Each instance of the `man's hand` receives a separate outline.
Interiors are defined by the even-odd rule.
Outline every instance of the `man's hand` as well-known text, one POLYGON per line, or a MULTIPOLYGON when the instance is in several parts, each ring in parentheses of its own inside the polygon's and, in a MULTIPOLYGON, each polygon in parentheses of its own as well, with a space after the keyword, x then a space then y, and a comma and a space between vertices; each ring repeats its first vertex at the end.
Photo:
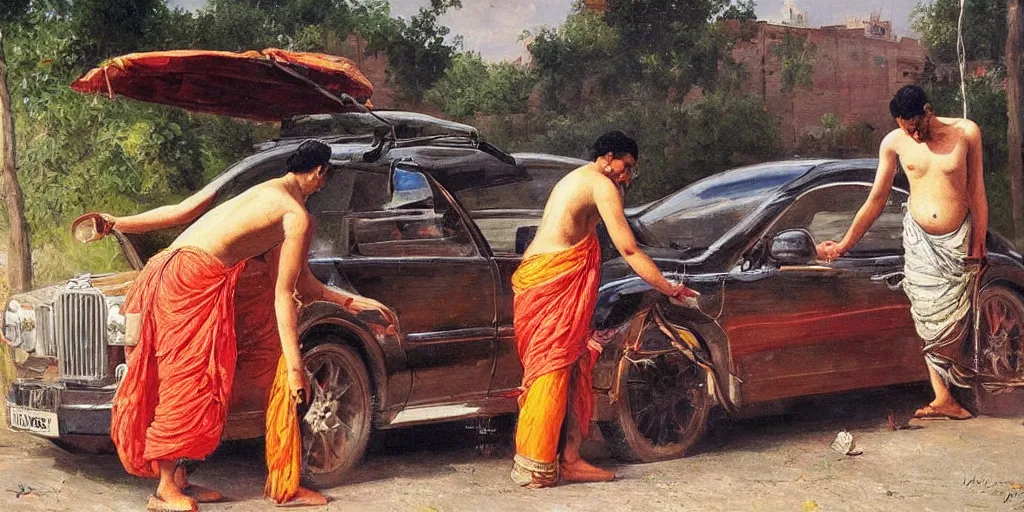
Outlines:
POLYGON ((357 295, 353 295, 350 302, 347 307, 353 313, 358 314, 364 311, 377 310, 382 311, 386 309, 380 302, 373 299, 357 295))
POLYGON ((840 257, 843 251, 839 243, 831 240, 830 240, 819 243, 816 247, 818 258, 827 262, 837 259, 840 257))
POLYGON ((979 244, 973 243, 968 253, 968 256, 965 260, 965 264, 970 265, 976 265, 980 268, 984 268, 987 264, 987 249, 983 242, 979 244))
POLYGON ((689 288, 682 284, 672 283, 672 293, 668 295, 671 298, 680 301, 685 301, 686 298, 695 298, 701 296, 698 292, 689 288))
POLYGON ((300 367, 301 368, 289 369, 288 380, 290 395, 297 404, 303 404, 310 400, 310 386, 304 369, 300 367))

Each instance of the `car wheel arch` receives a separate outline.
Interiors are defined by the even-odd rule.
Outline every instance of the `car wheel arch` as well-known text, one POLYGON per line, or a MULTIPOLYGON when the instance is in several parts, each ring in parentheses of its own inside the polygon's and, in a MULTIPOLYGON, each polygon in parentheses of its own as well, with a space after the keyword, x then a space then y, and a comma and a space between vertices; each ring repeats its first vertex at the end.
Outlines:
POLYGON ((369 372, 371 387, 377 398, 375 402, 379 409, 387 409, 388 385, 387 356, 384 349, 371 333, 369 328, 355 318, 352 314, 333 304, 328 304, 329 308, 324 308, 304 319, 300 327, 300 340, 308 346, 302 347, 305 351, 319 344, 317 340, 328 338, 336 338, 357 351, 369 372))

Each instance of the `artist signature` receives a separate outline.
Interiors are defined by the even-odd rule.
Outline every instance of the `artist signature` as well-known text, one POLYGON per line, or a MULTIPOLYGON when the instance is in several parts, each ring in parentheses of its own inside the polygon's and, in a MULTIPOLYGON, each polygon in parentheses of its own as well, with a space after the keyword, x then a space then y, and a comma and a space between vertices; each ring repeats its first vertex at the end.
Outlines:
POLYGON ((1024 483, 1002 480, 1004 481, 993 481, 988 479, 974 476, 964 478, 963 483, 964 487, 975 487, 986 493, 1003 497, 1002 503, 1007 504, 1011 504, 1015 510, 1024 510, 1024 483))

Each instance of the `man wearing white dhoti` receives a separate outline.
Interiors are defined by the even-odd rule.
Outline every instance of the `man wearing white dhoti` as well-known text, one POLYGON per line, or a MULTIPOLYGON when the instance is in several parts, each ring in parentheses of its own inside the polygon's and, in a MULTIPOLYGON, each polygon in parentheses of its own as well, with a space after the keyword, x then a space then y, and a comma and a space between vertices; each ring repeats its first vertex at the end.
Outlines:
POLYGON ((829 261, 839 257, 856 244, 883 210, 896 172, 898 159, 911 183, 907 215, 904 221, 905 276, 903 287, 911 302, 911 310, 917 331, 924 341, 924 351, 935 399, 914 413, 917 418, 969 419, 973 416, 951 396, 947 383, 962 385, 963 369, 954 363, 969 329, 973 280, 986 257, 985 238, 987 232, 988 210, 982 171, 982 142, 980 128, 968 119, 936 117, 921 87, 910 85, 899 89, 890 103, 890 111, 899 126, 885 137, 881 143, 878 168, 871 193, 842 240, 821 242, 818 247, 819 257, 829 261))

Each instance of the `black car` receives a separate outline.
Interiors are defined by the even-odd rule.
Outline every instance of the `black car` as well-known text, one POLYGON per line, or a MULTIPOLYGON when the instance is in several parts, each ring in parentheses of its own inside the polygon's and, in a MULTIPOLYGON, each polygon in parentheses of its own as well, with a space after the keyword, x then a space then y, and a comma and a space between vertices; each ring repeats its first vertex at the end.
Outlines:
MULTIPOLYGON (((753 413, 791 398, 927 379, 927 374, 903 292, 897 288, 902 268, 900 218, 907 183, 899 180, 879 221, 849 254, 827 265, 815 261, 814 239, 839 238, 869 191, 877 161, 798 160, 753 166, 721 173, 627 214, 637 238, 669 278, 680 279, 703 294, 697 304, 671 304, 633 275, 602 232, 604 263, 594 336, 605 347, 594 373, 595 419, 614 453, 625 460, 648 461, 683 455, 703 433, 710 410, 717 405, 734 414, 753 413)), ((303 137, 316 136, 330 142, 337 171, 322 192, 308 202, 319 223, 309 264, 321 281, 378 300, 388 309, 355 315, 334 304, 319 301, 302 310, 300 330, 306 365, 318 390, 302 423, 307 475, 320 486, 336 483, 362 456, 372 431, 427 423, 514 414, 518 408, 508 392, 520 385, 522 370, 515 352, 510 278, 537 226, 549 186, 584 161, 547 155, 504 153, 483 141, 473 128, 415 114, 379 112, 399 136, 379 138, 380 130, 357 130, 376 121, 365 113, 306 117, 284 124, 282 136, 216 179, 220 201, 284 171, 283 161, 303 137)), ((134 274, 88 278, 14 297, 7 309, 5 333, 22 363, 22 376, 7 396, 15 427, 71 443, 84 443, 86 434, 105 439, 109 423, 109 401, 117 385, 123 332, 117 300, 134 274)), ((981 361, 998 349, 1009 365, 976 368, 990 383, 1013 385, 1024 381, 1021 333, 1024 322, 1024 264, 1004 238, 989 234, 990 265, 984 274, 980 310, 1001 313, 979 327, 982 335, 970 343, 981 361)), ((234 410, 224 437, 260 437, 264 424, 261 410, 234 410)), ((136 269, 169 238, 120 236, 126 254, 136 269)))

